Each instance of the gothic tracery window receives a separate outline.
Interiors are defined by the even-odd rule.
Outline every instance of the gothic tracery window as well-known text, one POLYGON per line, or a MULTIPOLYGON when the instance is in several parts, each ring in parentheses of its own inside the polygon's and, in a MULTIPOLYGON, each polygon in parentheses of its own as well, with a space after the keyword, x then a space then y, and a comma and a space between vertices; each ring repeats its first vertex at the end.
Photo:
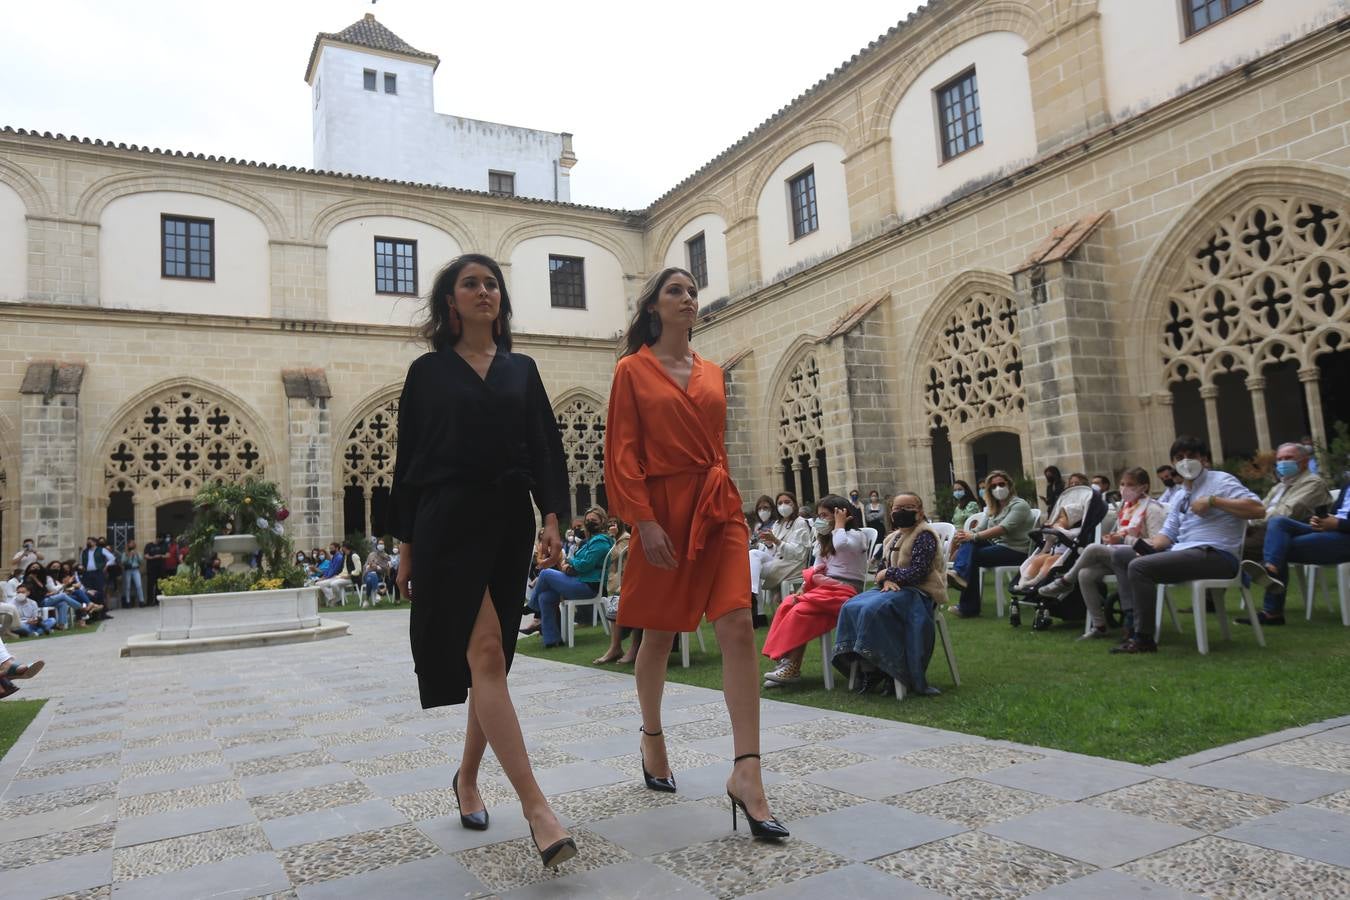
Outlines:
POLYGON ((829 492, 823 408, 820 399, 821 374, 815 353, 807 353, 794 366, 788 376, 779 401, 777 442, 784 488, 794 492, 801 503, 815 500, 829 492))
POLYGON ((343 532, 350 533, 382 534, 386 531, 385 512, 395 464, 397 439, 398 397, 393 397, 378 404, 358 420, 346 437, 340 453, 341 478, 339 483, 343 493, 343 532))
POLYGON ((129 491, 170 489, 177 493, 190 493, 210 481, 230 481, 264 474, 264 464, 257 441, 252 437, 235 409, 195 388, 178 388, 157 396, 132 415, 116 434, 104 458, 105 484, 109 491, 129 491))
POLYGON ((555 413, 562 436, 569 478, 573 491, 574 513, 579 513, 593 504, 603 504, 604 456, 605 419, 601 409, 596 403, 583 397, 577 397, 563 403, 555 413))
POLYGON ((1006 423, 1009 414, 1024 412, 1026 403, 1015 305, 1009 295, 977 290, 964 298, 944 324, 929 358, 924 394, 925 410, 930 428, 949 428, 953 434, 984 424, 1006 423))

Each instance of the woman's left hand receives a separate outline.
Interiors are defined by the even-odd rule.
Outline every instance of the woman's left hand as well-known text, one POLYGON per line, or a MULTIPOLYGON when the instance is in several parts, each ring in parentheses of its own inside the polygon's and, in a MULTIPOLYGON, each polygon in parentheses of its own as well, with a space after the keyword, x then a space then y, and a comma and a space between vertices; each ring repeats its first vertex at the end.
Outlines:
POLYGON ((551 558, 561 552, 561 541, 556 514, 549 514, 545 519, 541 542, 546 551, 546 558, 551 558))
POLYGON ((834 522, 836 530, 845 528, 847 522, 849 517, 849 511, 843 508, 834 510, 834 522))
POLYGON ((888 580, 882 584, 881 589, 884 592, 898 592, 901 590, 900 586, 893 582, 888 580))

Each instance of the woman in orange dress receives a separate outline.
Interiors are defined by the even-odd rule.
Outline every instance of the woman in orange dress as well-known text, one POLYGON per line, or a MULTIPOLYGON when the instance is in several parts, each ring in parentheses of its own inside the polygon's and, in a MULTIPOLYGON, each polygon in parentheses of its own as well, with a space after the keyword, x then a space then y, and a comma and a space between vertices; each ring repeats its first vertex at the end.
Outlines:
POLYGON ((759 674, 749 592, 748 531, 739 494, 728 472, 724 439, 727 400, 721 369, 692 352, 689 343, 698 308, 697 287, 689 271, 672 267, 659 272, 643 288, 612 383, 606 429, 605 487, 612 514, 635 524, 618 615, 619 625, 644 629, 635 669, 642 720, 641 751, 645 784, 654 791, 676 791, 662 736, 661 705, 669 652, 676 634, 694 630, 704 615, 713 623, 723 658, 724 694, 732 724, 735 758, 727 786, 735 828, 737 808, 747 817, 754 837, 783 838, 789 833, 770 813, 764 792, 759 761, 759 674))

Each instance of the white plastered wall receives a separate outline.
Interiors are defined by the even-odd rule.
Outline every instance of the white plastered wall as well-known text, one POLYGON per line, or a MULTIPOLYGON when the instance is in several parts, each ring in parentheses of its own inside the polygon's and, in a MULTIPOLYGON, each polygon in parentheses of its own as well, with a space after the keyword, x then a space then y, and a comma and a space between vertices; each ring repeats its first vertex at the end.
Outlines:
POLYGON ((621 263, 609 250, 584 239, 564 236, 541 236, 523 241, 511 252, 510 271, 505 273, 513 308, 513 330, 535 333, 609 338, 626 327, 625 283, 621 263), (548 258, 550 254, 584 258, 584 270, 586 306, 584 310, 556 308, 551 307, 548 258))
POLYGON ((1263 0, 1187 38, 1181 6, 1176 0, 1099 0, 1108 110, 1118 119, 1132 115, 1287 43, 1312 30, 1350 14, 1350 0, 1263 0))
POLYGON ((413 220, 395 217, 365 217, 342 222, 329 234, 327 257, 329 316, 333 321, 378 324, 410 325, 421 316, 423 304, 420 297, 375 293, 374 238, 379 237, 417 241, 417 291, 423 296, 430 289, 436 273, 451 259, 461 253, 461 249, 450 235, 436 227, 413 220))
POLYGON ((996 32, 979 36, 949 51, 924 70, 901 98, 890 125, 898 203, 902 217, 911 217, 936 205, 967 183, 1033 157, 1036 153, 1035 123, 1024 39, 1010 32, 996 32), (943 159, 935 89, 974 65, 982 119, 983 144, 945 163, 943 159))
POLYGON ((102 306, 162 311, 264 317, 270 315, 268 234, 264 225, 253 213, 219 199, 174 192, 147 192, 120 197, 107 205, 100 219, 100 302, 102 306), (215 281, 204 281, 161 277, 161 213, 214 220, 215 254, 215 281))
POLYGON ((664 260, 664 267, 676 266, 689 269, 689 258, 686 243, 689 239, 702 232, 704 237, 708 275, 708 285, 701 289, 701 302, 707 303, 730 294, 725 233, 726 224, 720 216, 714 213, 706 213, 693 218, 679 230, 667 249, 664 260))
POLYGON ((761 279, 766 282, 772 281, 786 269, 809 260, 822 259, 849 245, 851 236, 849 220, 843 148, 830 142, 816 142, 795 152, 776 168, 764 184, 758 199, 757 210, 760 245, 761 279), (814 167, 819 229, 796 240, 792 238, 792 222, 788 181, 809 167, 814 167))
POLYGON ((27 230, 25 205, 18 193, 6 185, 0 183, 0 301, 23 300, 27 294, 27 230))

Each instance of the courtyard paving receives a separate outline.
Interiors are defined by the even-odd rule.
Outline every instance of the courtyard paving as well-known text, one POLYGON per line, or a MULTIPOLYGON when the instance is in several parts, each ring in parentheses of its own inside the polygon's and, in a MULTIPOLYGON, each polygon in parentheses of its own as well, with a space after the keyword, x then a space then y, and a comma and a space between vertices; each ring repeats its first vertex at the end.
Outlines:
POLYGON ((671 684, 665 724, 680 790, 677 796, 648 792, 639 784, 638 713, 632 678, 520 656, 511 681, 541 785, 578 840, 582 854, 553 874, 541 870, 510 787, 489 759, 482 788, 493 822, 486 833, 461 829, 450 788, 464 727, 464 708, 419 709, 402 612, 350 613, 353 636, 315 643, 164 658, 119 659, 125 636, 152 629, 157 611, 122 611, 97 634, 13 646, 25 661, 40 649, 49 667, 17 696, 53 698, 0 765, 0 900, 25 898, 712 897, 1350 897, 1350 716, 1148 767, 765 700, 763 750, 771 802, 794 836, 777 847, 732 832, 723 787, 730 756, 729 724, 718 692, 671 684))

